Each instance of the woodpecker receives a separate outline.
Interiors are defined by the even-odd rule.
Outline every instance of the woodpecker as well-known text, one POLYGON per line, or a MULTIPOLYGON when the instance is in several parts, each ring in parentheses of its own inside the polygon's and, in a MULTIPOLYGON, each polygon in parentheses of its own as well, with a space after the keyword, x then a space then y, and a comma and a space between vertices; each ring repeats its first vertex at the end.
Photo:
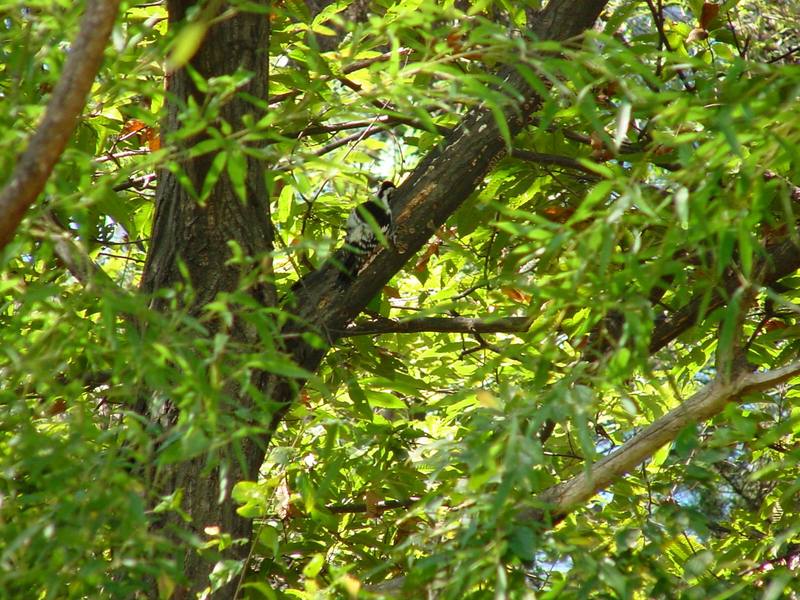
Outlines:
POLYGON ((380 186, 378 192, 366 202, 354 208, 350 213, 346 223, 346 230, 345 243, 347 253, 342 260, 343 273, 340 278, 343 281, 351 280, 357 275, 369 256, 381 243, 381 236, 375 232, 380 231, 382 235, 387 241, 391 241, 393 232, 393 219, 391 201, 396 188, 392 181, 383 181, 380 186))

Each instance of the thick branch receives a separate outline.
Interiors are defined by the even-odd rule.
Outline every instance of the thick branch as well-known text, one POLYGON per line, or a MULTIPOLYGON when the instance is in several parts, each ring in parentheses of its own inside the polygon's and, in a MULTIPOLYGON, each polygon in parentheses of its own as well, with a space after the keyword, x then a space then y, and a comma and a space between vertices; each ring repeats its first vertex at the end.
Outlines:
POLYGON ((402 320, 392 319, 378 319, 354 324, 343 330, 334 332, 341 337, 351 337, 363 335, 371 335, 391 333, 412 333, 431 332, 472 334, 477 333, 521 333, 527 331, 532 321, 530 317, 521 317, 491 318, 483 319, 463 317, 423 317, 402 320))
MULTIPOLYGON (((742 395, 772 388, 800 374, 800 361, 795 361, 781 368, 759 373, 746 372, 740 373, 725 384, 718 380, 705 386, 680 405, 650 425, 616 450, 593 465, 590 470, 545 490, 536 496, 535 503, 546 508, 523 508, 517 515, 518 521, 534 521, 550 527, 561 521, 565 516, 622 476, 631 471, 665 444, 674 440, 680 431, 690 424, 709 419, 723 410, 727 403, 742 395)), ((405 577, 400 576, 369 587, 372 591, 400 590, 405 584, 405 577)))
MULTIPOLYGON (((548 506, 547 514, 557 521, 575 507, 584 503, 619 477, 629 472, 663 445, 674 440, 680 431, 688 425, 711 418, 723 410, 726 404, 741 395, 771 388, 800 374, 800 361, 796 361, 783 367, 766 372, 741 373, 724 384, 720 379, 705 386, 682 404, 654 422, 615 451, 594 464, 589 472, 584 472, 539 494, 536 499, 538 503, 548 506)), ((527 509, 520 515, 523 520, 531 519, 541 520, 546 513, 540 509, 527 509)))
POLYGON ((20 158, 10 180, 0 194, 0 249, 4 248, 11 240, 28 207, 35 201, 67 144, 85 104, 86 97, 103 59, 103 53, 118 12, 119 0, 88 0, 78 36, 71 48, 63 71, 47 107, 43 121, 31 139, 26 150, 20 158))
MULTIPOLYGON (((291 359, 305 369, 315 372, 327 350, 306 342, 301 334, 310 330, 321 332, 333 343, 336 331, 342 331, 363 309, 381 288, 428 240, 443 223, 473 192, 496 162, 506 154, 507 148, 495 115, 483 104, 471 110, 435 149, 431 150, 397 191, 394 249, 383 249, 375 255, 351 284, 342 290, 337 261, 330 261, 298 282, 286 304, 293 307, 296 318, 282 330, 286 338, 296 340, 290 349, 291 359)), ((542 18, 535 31, 542 39, 565 40, 575 37, 593 25, 608 0, 551 0, 539 14, 542 18)), ((520 95, 517 102, 507 104, 504 113, 505 124, 512 138, 526 126, 531 115, 542 101, 514 67, 509 65, 497 75, 520 95)), ((269 431, 274 431, 295 398, 297 381, 282 380, 270 396, 283 405, 274 414, 269 431)), ((337 258, 341 265, 342 253, 337 258)))
MULTIPOLYGON (((470 111, 458 126, 453 129, 439 147, 430 152, 398 190, 396 205, 397 213, 396 252, 385 250, 377 254, 351 286, 344 293, 337 288, 338 270, 332 263, 305 277, 296 288, 300 316, 321 331, 339 330, 356 315, 399 268, 414 254, 473 191, 498 159, 505 155, 506 149, 495 115, 483 105, 470 111)), ((606 2, 599 0, 584 0, 580 2, 552 0, 544 12, 543 18, 551 12, 563 12, 568 4, 570 14, 556 25, 548 19, 550 39, 564 40, 574 37, 593 24, 606 2)), ((512 66, 500 72, 499 76, 523 97, 520 103, 507 107, 505 117, 512 136, 521 131, 541 100, 512 66)), ((300 365, 306 363, 302 356, 298 356, 300 365)))

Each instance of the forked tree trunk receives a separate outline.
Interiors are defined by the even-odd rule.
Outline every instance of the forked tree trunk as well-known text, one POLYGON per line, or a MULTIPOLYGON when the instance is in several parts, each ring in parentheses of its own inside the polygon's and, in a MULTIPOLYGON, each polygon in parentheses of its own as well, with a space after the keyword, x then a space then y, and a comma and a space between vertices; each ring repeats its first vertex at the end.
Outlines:
MULTIPOLYGON (((422 161, 399 190, 396 251, 381 251, 346 291, 336 288, 337 271, 329 266, 306 276, 296 290, 296 312, 305 329, 328 333, 342 330, 383 286, 472 192, 506 148, 494 115, 481 105, 471 111, 444 141, 422 161)), ((192 309, 198 309, 221 293, 238 289, 240 268, 228 266, 228 240, 234 240, 248 257, 272 251, 272 232, 263 174, 264 164, 248 159, 247 202, 238 199, 225 175, 220 178, 207 202, 201 207, 170 173, 163 173, 159 181, 154 228, 142 286, 147 293, 182 281, 177 261, 185 263, 195 294, 192 309)), ((243 91, 253 98, 267 99, 268 16, 261 14, 238 14, 212 26, 190 64, 204 79, 245 69, 254 75, 243 91)), ((217 526, 235 538, 249 538, 250 524, 236 515, 234 502, 219 502, 219 479, 215 470, 208 471, 203 458, 170 467, 159 490, 163 495, 182 489, 184 511, 192 518, 190 528, 201 537, 206 526, 217 526)), ((271 434, 296 396, 298 382, 261 373, 254 382, 263 395, 279 405, 263 438, 250 437, 242 443, 244 461, 228 460, 227 487, 242 479, 255 479, 271 434)), ((551 0, 543 11, 530 11, 533 29, 540 37, 563 40, 579 34, 593 23, 608 0, 551 0)), ((202 103, 202 96, 184 69, 169 76, 166 135, 181 128, 180 109, 190 96, 202 103)), ((507 110, 506 119, 512 137, 522 130, 529 114, 541 101, 518 73, 509 67, 506 81, 520 91, 523 101, 507 110)), ((317 369, 326 351, 305 341, 297 324, 290 323, 283 331, 291 335, 292 345, 285 349, 291 360, 311 373, 317 369)), ((205 588, 214 562, 205 560, 188 547, 182 564, 189 583, 182 595, 205 588)), ((243 114, 258 113, 258 109, 239 95, 226 103, 221 116, 238 131, 243 114)), ((182 167, 195 189, 201 189, 214 154, 182 162, 182 167)), ((194 0, 167 0, 171 24, 181 21, 194 0)), ((276 306, 275 287, 267 284, 250 291, 261 306, 276 306)), ((174 514, 158 525, 168 531, 187 526, 174 514)), ((246 331, 234 327, 233 338, 247 344, 255 344, 246 331)), ((218 598, 232 598, 234 583, 217 593, 218 598)), ((186 149, 206 138, 201 133, 193 139, 180 142, 186 149)), ((248 546, 234 546, 231 557, 244 556, 248 546)), ((234 398, 238 390, 228 390, 234 398)))

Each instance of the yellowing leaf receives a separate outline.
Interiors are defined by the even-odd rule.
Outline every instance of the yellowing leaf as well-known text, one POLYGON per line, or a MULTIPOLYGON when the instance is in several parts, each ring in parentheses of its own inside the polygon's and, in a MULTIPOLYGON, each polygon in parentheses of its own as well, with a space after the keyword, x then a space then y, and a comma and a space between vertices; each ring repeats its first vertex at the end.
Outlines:
POLYGON ((361 582, 350 574, 345 574, 341 580, 342 585, 350 598, 357 598, 359 594, 361 587, 361 582))
POLYGON ((500 409, 500 403, 496 397, 489 390, 481 389, 476 392, 476 399, 480 405, 487 408, 496 409, 500 409))
POLYGON ((171 52, 167 60, 167 70, 172 71, 176 70, 184 66, 195 54, 199 48, 206 34, 208 28, 208 24, 204 22, 196 22, 185 25, 177 35, 171 52))

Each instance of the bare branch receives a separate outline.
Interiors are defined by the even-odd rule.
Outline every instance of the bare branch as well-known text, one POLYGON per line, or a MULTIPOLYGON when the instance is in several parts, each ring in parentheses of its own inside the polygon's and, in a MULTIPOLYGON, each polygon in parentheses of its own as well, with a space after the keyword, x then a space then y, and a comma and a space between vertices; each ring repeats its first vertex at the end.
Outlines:
POLYGON ((705 386, 680 405, 654 422, 615 451, 594 464, 590 470, 546 490, 536 497, 536 502, 548 507, 547 511, 540 509, 526 509, 519 516, 524 520, 541 520, 548 514, 553 521, 558 521, 575 507, 585 502, 616 479, 629 472, 663 445, 674 440, 680 431, 688 425, 711 418, 723 410, 727 403, 742 395, 771 388, 800 374, 800 360, 770 371, 740 373, 726 382, 717 380, 705 386))
MULTIPOLYGON (((282 138, 296 139, 326 133, 333 133, 358 128, 374 126, 375 124, 394 125, 406 125, 427 131, 429 127, 415 119, 392 115, 379 115, 377 117, 330 124, 320 124, 310 125, 302 130, 280 134, 282 138)), ((437 127, 437 132, 444 135, 450 131, 447 127, 437 127)))
MULTIPOLYGON (((584 470, 578 475, 566 481, 551 487, 537 495, 535 499, 536 504, 546 508, 522 508, 517 516, 519 521, 533 521, 551 527, 559 522, 574 509, 584 503, 615 480, 629 472, 665 444, 675 439, 680 431, 690 424, 711 418, 723 410, 727 403, 745 394, 772 388, 800 374, 800 360, 780 368, 760 373, 747 372, 739 374, 726 383, 717 380, 705 386, 680 405, 650 425, 616 450, 593 465, 589 471, 584 470)), ((373 591, 400 590, 405 584, 405 578, 400 576, 369 587, 373 591)))
POLYGON ((400 320, 384 318, 354 324, 341 331, 333 332, 342 337, 351 337, 363 335, 371 335, 391 333, 415 333, 430 332, 479 334, 484 333, 521 333, 527 331, 532 321, 531 317, 521 317, 489 318, 483 319, 463 317, 424 317, 400 320))
POLYGON ((32 137, 26 150, 20 158, 9 181, 0 194, 0 249, 4 248, 12 238, 28 207, 36 200, 72 134, 102 60, 106 45, 118 12, 119 0, 89 0, 81 24, 79 34, 71 48, 63 71, 48 105, 42 122, 32 137))
POLYGON ((772 58, 766 62, 769 64, 771 64, 782 60, 789 57, 794 54, 800 51, 800 46, 797 46, 790 49, 782 54, 772 58))
POLYGON ((576 159, 567 156, 544 154, 516 148, 512 150, 511 157, 539 164, 548 165, 554 165, 580 171, 585 173, 596 179, 598 176, 596 172, 588 168, 576 159))
MULTIPOLYGON (((366 502, 352 502, 348 503, 332 504, 324 508, 334 514, 343 514, 362 513, 367 512, 368 508, 366 502)), ((380 512, 398 508, 408 508, 420 500, 420 497, 410 497, 405 499, 395 500, 388 500, 376 502, 374 509, 380 512)))
POLYGON ((157 179, 156 173, 147 173, 147 174, 135 177, 131 177, 126 181, 117 185, 112 189, 115 191, 122 191, 133 188, 140 189, 144 189, 151 183, 155 182, 157 179))

